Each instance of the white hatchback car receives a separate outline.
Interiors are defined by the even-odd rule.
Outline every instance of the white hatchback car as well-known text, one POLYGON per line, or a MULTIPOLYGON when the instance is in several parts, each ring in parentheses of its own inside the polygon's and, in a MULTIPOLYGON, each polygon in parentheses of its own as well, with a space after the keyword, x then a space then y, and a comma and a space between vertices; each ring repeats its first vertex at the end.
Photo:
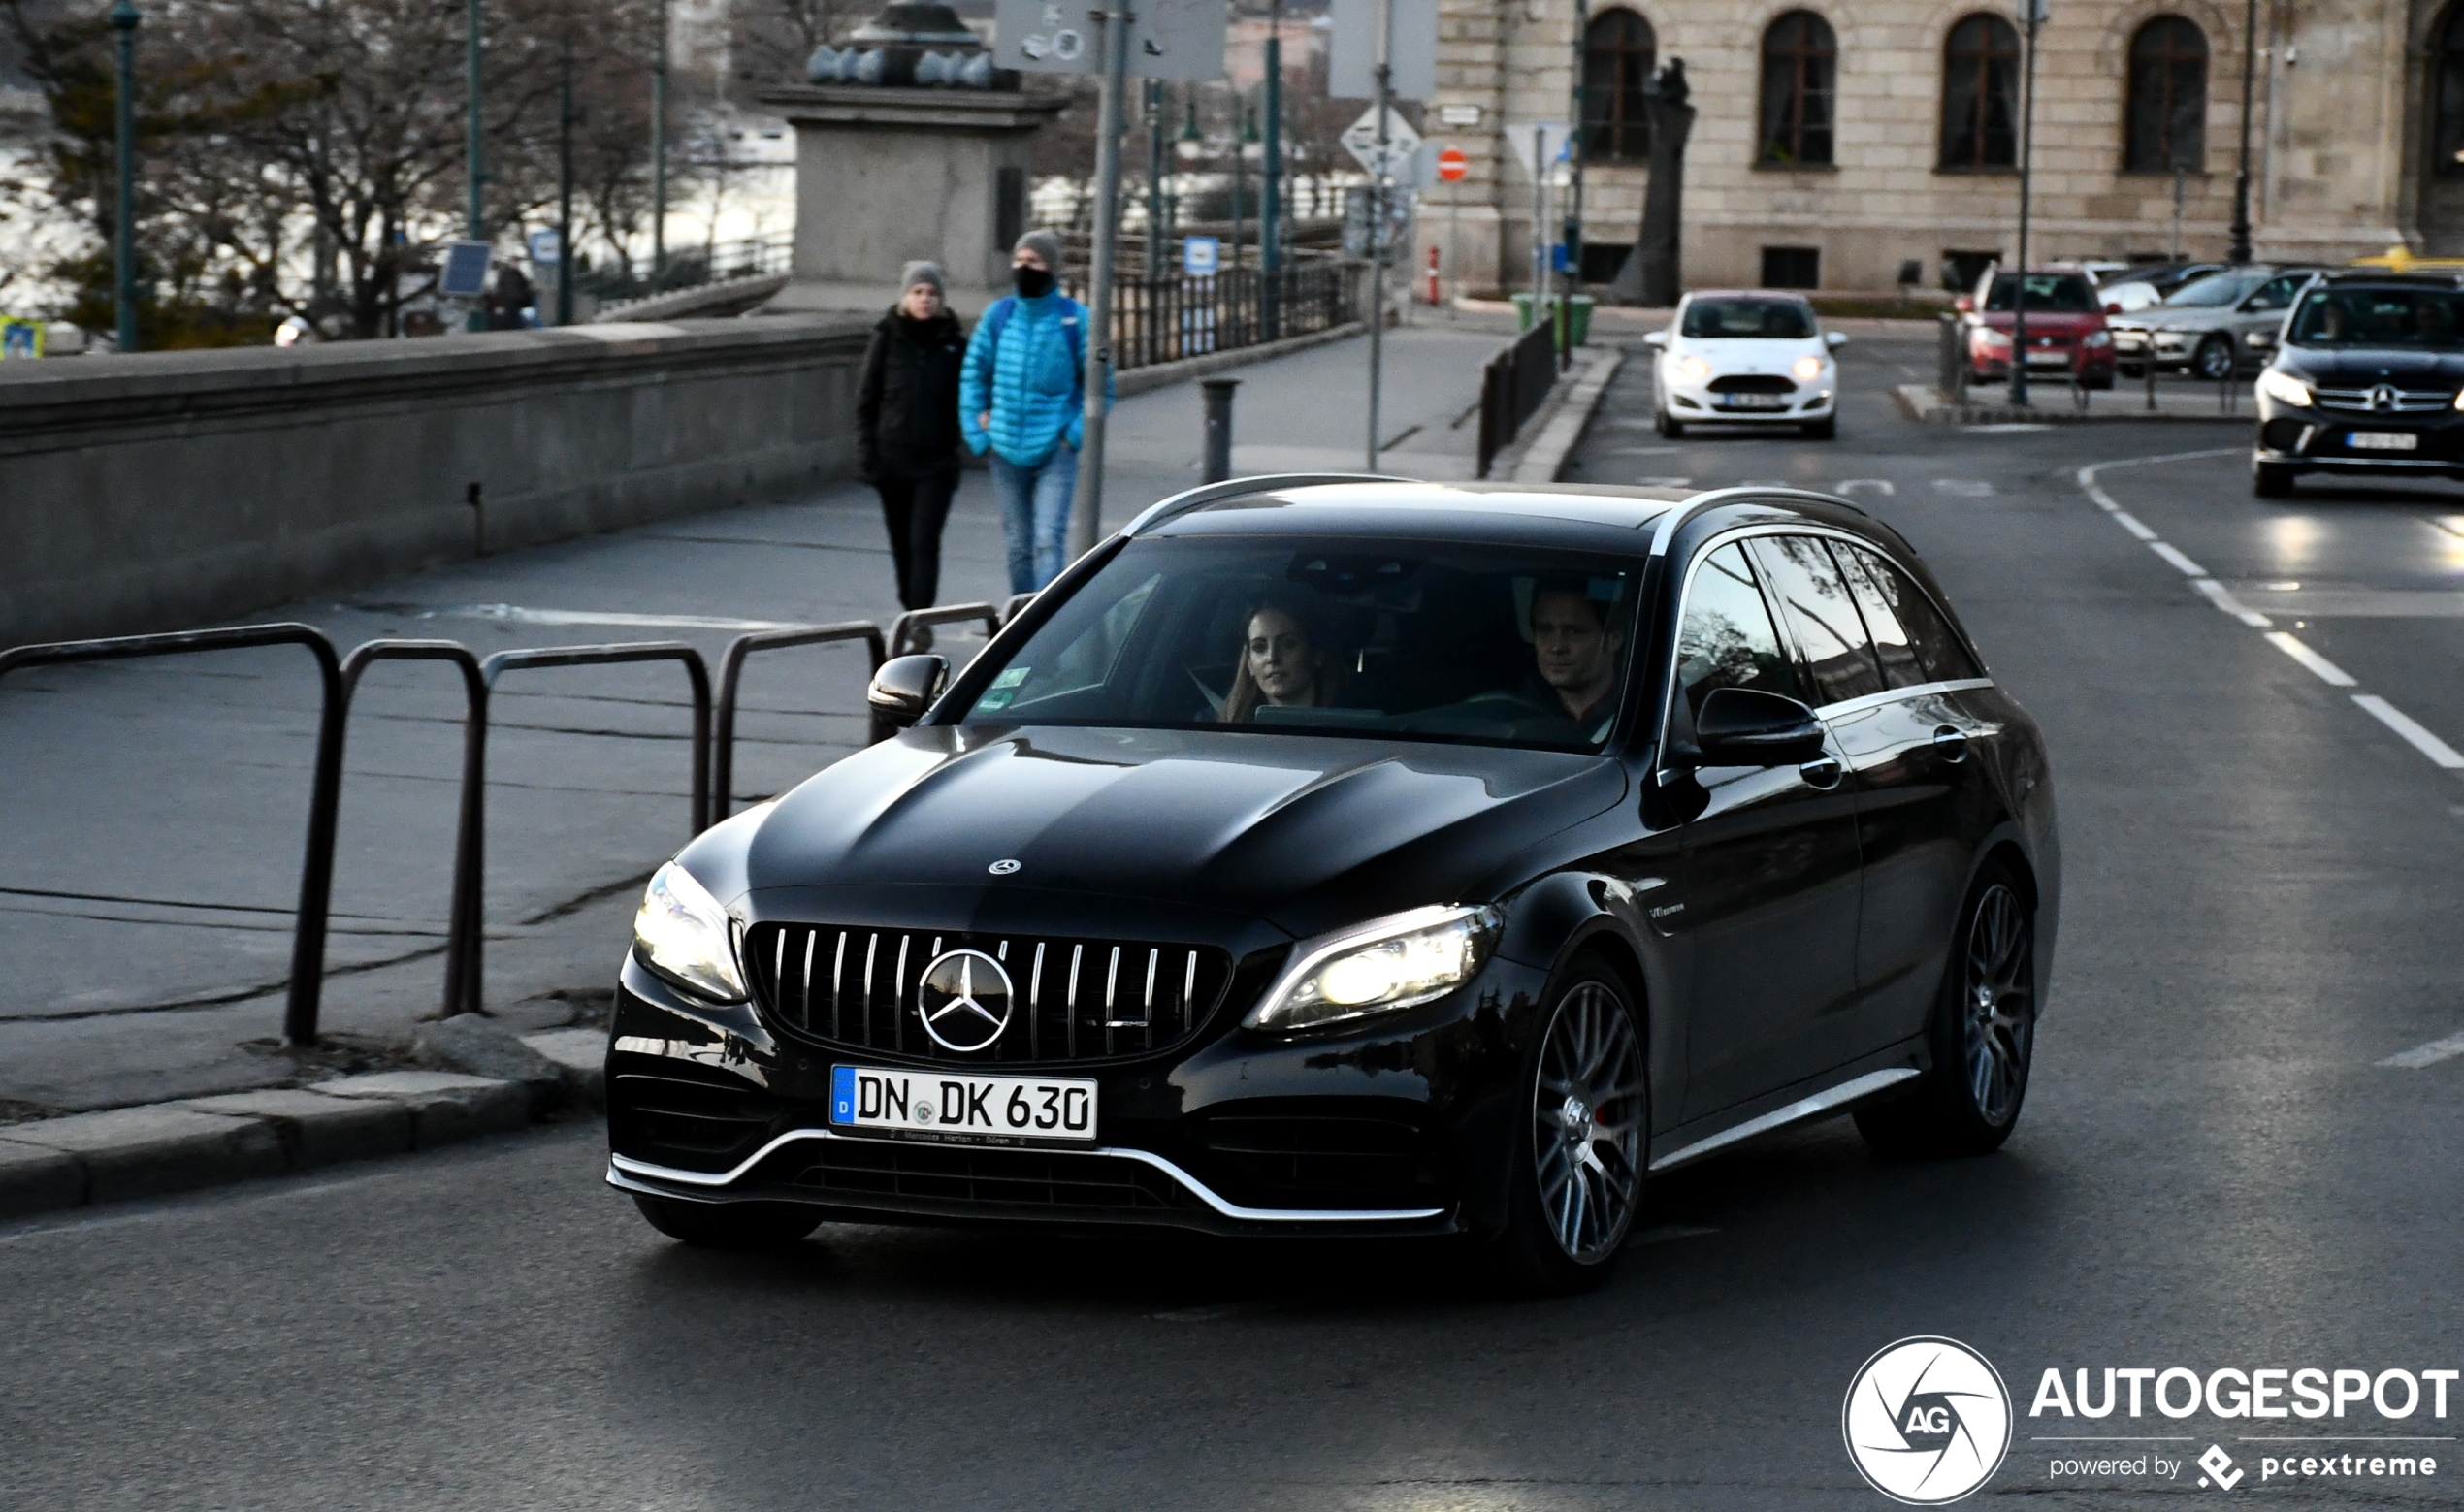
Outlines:
POLYGON ((1690 422, 1789 427, 1819 439, 1834 435, 1838 377, 1833 352, 1849 339, 1842 334, 1822 332, 1810 304, 1800 296, 1767 291, 1698 291, 1682 297, 1670 329, 1645 336, 1645 342, 1657 349, 1658 429, 1664 436, 1678 437, 1690 422))

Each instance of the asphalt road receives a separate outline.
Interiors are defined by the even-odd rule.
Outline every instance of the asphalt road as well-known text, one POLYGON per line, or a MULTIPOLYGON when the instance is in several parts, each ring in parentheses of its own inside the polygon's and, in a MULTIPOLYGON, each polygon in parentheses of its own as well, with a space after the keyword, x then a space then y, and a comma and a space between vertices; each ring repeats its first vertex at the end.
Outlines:
POLYGON ((1264 1247, 829 1228, 781 1257, 707 1256, 662 1241, 597 1180, 603 1154, 593 1125, 330 1175, 0 1230, 0 1506, 18 1507, 1877 1508, 1841 1448, 1841 1395, 1867 1355, 1906 1335, 1950 1335, 1995 1362, 2020 1409, 2011 1457, 1981 1496, 2067 1508, 2209 1494, 2195 1480, 2053 1475, 2053 1459, 2089 1453, 2231 1456, 2239 1495, 2307 1505, 2446 1506, 2464 1498, 2464 1390, 2403 1420, 2027 1416, 2043 1370, 2463 1367, 2464 1055, 2381 1063, 2464 1031, 2458 966, 2464 784, 2352 696, 2380 696, 2435 739, 2464 745, 2457 601, 2464 594, 2463 494, 2313 490, 2277 504, 2249 497, 2238 426, 2178 424, 1966 433, 1899 421, 1881 394, 1927 351, 1867 340, 1849 349, 1850 400, 1837 441, 1652 434, 1642 363, 1631 363, 1580 455, 1583 479, 1848 482, 1934 563, 1999 676, 2044 722, 2056 762, 2067 860, 2066 921, 2022 1130, 1998 1156, 1942 1165, 1879 1162, 1842 1122, 1788 1133, 1654 1184, 1646 1229, 1608 1288, 1571 1302, 1501 1300, 1455 1252, 1427 1246, 1264 1247), (2434 1476, 2260 1482, 2261 1436, 2421 1437, 2434 1476), (2268 627, 2227 613, 2081 486, 2081 467, 2119 509, 2268 627), (2266 636, 2280 631, 2354 681, 2333 686, 2266 636), (2104 1447, 2048 1441, 2091 1434, 2169 1440, 2104 1447))

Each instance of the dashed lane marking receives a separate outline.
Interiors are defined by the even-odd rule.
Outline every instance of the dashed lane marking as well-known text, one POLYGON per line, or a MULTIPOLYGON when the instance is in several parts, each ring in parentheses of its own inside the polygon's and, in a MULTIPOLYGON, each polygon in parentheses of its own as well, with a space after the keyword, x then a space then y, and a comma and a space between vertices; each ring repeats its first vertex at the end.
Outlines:
POLYGON ((1679 488, 1691 486, 1693 480, 1690 476, 1674 475, 1642 476, 1635 480, 1635 486, 1653 487, 1679 488))
POLYGON ((1991 483, 1981 479, 1948 478, 1933 479, 1933 487, 1937 493, 1955 497, 1973 498, 1993 497, 1994 491, 1991 483))
MULTIPOLYGON (((2221 611, 2264 633, 2270 643, 2332 688, 2358 688, 2357 679, 2288 632, 2274 629, 2271 618, 2249 608, 2195 563, 2117 503, 2096 478, 2105 467, 2145 466, 2239 454, 2238 446, 2135 458, 2081 466, 2074 477, 2091 501, 2189 580, 2191 587, 2221 611)), ((2464 755, 2380 695, 2359 692, 2351 695, 2354 704, 2444 771, 2464 771, 2464 755)), ((2464 533, 2464 517, 2440 517, 2439 526, 2464 533)), ((2440 1052, 2433 1060, 2464 1052, 2464 1035, 2451 1042, 2461 1047, 2440 1052)), ((2415 1064, 2399 1057, 2381 1064, 2415 1064)))
POLYGON ((1836 485, 1836 492, 1845 497, 1861 489, 1874 491, 1885 497, 1896 497, 1896 488, 1892 480, 1880 478, 1856 478, 1843 480, 1836 485))
POLYGON ((2457 1056, 2464 1056, 2464 1032, 2385 1057, 2376 1064, 2384 1067, 2404 1069, 2421 1069, 2457 1056))
POLYGON ((2357 680, 2288 632, 2269 631, 2264 638, 2291 659, 2332 687, 2348 688, 2357 686, 2357 680))

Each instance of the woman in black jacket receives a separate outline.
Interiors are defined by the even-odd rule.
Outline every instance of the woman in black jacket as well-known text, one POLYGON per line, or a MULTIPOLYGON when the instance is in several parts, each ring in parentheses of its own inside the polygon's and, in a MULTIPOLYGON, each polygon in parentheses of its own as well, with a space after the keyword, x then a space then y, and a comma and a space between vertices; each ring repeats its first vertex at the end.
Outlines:
POLYGON ((965 344, 958 320, 945 308, 944 272, 936 263, 919 260, 905 266, 900 299, 875 327, 865 359, 859 394, 860 475, 879 491, 894 560, 900 604, 907 610, 931 606, 937 596, 941 535, 958 480, 961 440, 957 415, 959 373, 965 344))

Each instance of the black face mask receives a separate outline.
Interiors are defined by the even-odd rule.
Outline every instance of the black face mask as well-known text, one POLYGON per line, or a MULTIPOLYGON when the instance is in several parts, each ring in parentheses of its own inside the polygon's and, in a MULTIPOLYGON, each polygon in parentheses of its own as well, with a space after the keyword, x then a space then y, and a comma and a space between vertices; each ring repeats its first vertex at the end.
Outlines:
POLYGON ((1031 299, 1041 297, 1054 289, 1054 276, 1049 270, 1020 264, 1013 269, 1014 282, 1021 296, 1031 299))

